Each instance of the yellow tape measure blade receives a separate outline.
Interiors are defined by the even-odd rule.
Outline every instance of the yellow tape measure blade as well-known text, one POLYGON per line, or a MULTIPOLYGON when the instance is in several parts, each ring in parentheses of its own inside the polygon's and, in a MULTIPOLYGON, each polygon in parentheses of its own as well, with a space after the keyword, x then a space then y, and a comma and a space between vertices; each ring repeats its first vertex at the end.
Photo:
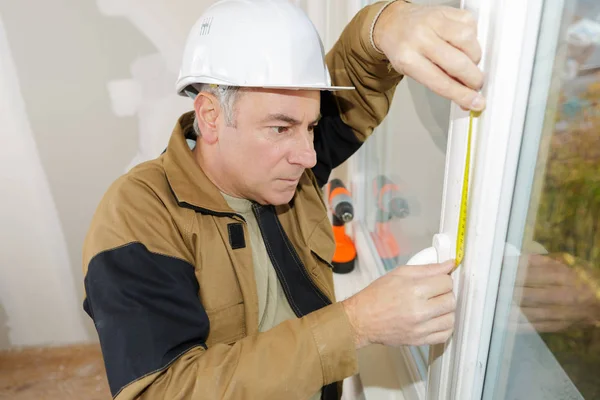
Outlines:
POLYGON ((456 268, 462 263, 464 256, 466 236, 467 216, 468 201, 471 152, 471 146, 473 131, 473 122, 475 118, 479 116, 480 113, 472 111, 471 110, 469 120, 469 127, 468 132, 466 153, 462 186, 461 201, 460 206, 457 237, 456 248, 456 268))

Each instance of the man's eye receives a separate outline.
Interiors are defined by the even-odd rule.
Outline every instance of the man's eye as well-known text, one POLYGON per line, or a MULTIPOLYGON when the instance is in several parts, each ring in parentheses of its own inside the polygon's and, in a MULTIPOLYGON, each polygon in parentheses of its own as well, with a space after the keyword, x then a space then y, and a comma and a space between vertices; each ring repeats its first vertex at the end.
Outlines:
POLYGON ((316 125, 313 125, 308 127, 309 132, 314 132, 314 131, 316 127, 316 125))
POLYGON ((275 126, 277 127, 272 127, 272 128, 276 133, 280 134, 284 134, 288 132, 290 128, 289 127, 281 126, 275 126))

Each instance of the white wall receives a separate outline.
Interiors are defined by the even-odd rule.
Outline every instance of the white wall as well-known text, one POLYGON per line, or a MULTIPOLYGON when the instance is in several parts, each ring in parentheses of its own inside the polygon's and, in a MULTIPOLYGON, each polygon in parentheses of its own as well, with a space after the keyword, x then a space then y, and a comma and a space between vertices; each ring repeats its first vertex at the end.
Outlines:
POLYGON ((93 1, 63 0, 0 0, 0 105, 0 187, 2 191, 0 217, 0 349, 13 346, 69 343, 97 339, 91 320, 82 312, 83 286, 81 247, 93 213, 107 186, 135 162, 154 157, 164 148, 177 117, 191 108, 189 102, 172 94, 181 51, 188 30, 210 0, 186 2, 105 0, 93 1))
POLYGON ((77 315, 77 304, 71 264, 64 235, 54 202, 25 110, 25 106, 18 82, 16 70, 6 38, 4 26, 0 18, 0 144, 0 186, 2 190, 2 204, 0 211, 0 256, 0 302, 8 318, 4 322, 3 347, 7 345, 6 341, 14 345, 36 344, 42 331, 46 341, 61 343, 86 340, 86 333, 82 321, 77 315))

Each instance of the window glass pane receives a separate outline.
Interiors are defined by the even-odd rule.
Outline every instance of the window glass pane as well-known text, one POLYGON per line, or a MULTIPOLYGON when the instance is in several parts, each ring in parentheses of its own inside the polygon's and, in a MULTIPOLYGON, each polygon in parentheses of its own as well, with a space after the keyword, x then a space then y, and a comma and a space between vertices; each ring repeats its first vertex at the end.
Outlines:
POLYGON ((368 166, 365 170, 366 188, 365 220, 378 253, 387 271, 399 265, 404 265, 414 254, 431 245, 432 237, 439 231, 441 204, 445 164, 446 138, 449 116, 449 102, 440 99, 412 80, 406 78, 397 91, 388 117, 364 146, 368 166))
POLYGON ((544 6, 544 15, 522 150, 509 228, 484 389, 484 399, 600 399, 600 1, 588 0, 558 2, 547 0, 544 6), (540 63, 554 64, 543 98, 538 98, 539 71, 546 67, 540 63), (558 34, 558 41, 551 59, 540 50, 550 41, 556 41, 558 34))
MULTIPOLYGON (((358 214, 369 231, 372 244, 384 266, 383 274, 397 266, 405 264, 416 253, 431 246, 433 235, 439 232, 447 139, 450 110, 450 102, 436 95, 411 79, 405 78, 397 90, 388 117, 361 149, 359 155, 363 163, 364 209, 358 214)), ((411 350, 423 379, 427 375, 428 347, 422 346, 411 350)), ((412 2, 431 5, 440 4, 459 7, 460 1, 426 0, 412 2)))

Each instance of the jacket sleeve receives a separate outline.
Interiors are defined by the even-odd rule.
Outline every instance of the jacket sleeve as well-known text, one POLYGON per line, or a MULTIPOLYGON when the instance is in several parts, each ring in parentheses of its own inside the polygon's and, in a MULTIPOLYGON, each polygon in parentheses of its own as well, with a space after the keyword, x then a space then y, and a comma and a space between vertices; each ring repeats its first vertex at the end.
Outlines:
POLYGON ((112 396, 118 400, 135 399, 306 399, 328 384, 339 381, 357 372, 356 353, 348 320, 341 304, 333 304, 303 317, 285 322, 266 332, 244 338, 232 344, 206 345, 211 325, 199 296, 200 287, 196 278, 194 263, 184 244, 185 229, 175 226, 164 203, 144 184, 121 179, 109 189, 96 212, 84 246, 85 299, 84 308, 94 321, 99 337, 112 396))
POLYGON ((390 2, 384 1, 363 8, 346 27, 338 40, 326 56, 326 61, 334 86, 354 86, 356 90, 348 90, 332 92, 323 92, 321 98, 321 119, 315 133, 315 149, 317 153, 317 165, 312 169, 321 187, 327 182, 332 169, 338 166, 351 156, 363 143, 383 120, 389 111, 395 89, 402 77, 393 69, 383 54, 374 48, 371 37, 373 26, 381 10, 390 2))

